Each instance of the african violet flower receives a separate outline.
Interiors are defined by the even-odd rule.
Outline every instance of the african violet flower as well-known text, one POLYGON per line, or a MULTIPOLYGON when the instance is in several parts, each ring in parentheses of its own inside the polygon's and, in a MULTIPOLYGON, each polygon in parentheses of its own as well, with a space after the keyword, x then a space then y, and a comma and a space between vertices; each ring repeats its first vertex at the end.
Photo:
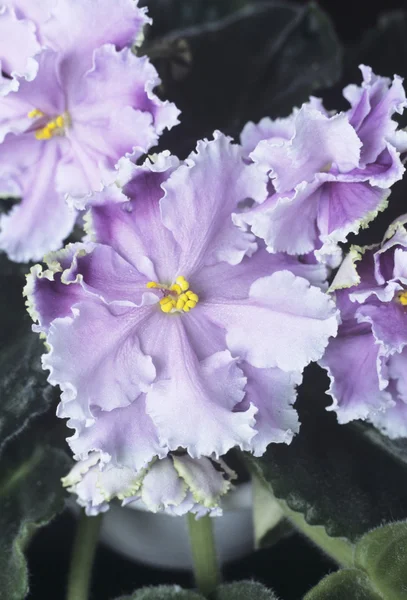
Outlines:
POLYGON ((274 121, 265 117, 258 125, 248 123, 241 134, 246 157, 259 165, 270 176, 270 194, 266 202, 254 206, 251 210, 238 216, 236 222, 244 226, 251 226, 251 230, 266 241, 270 251, 302 254, 317 250, 320 258, 336 252, 338 242, 344 242, 349 234, 365 226, 386 206, 391 186, 402 177, 404 171, 399 152, 407 150, 407 132, 396 130, 397 124, 391 117, 396 112, 401 113, 407 104, 401 77, 395 76, 393 81, 374 75, 369 67, 361 66, 364 81, 361 87, 350 85, 343 92, 351 107, 348 111, 332 115, 326 112, 319 100, 313 98, 287 118, 274 121))
POLYGON ((93 451, 87 459, 76 463, 69 474, 62 481, 71 493, 76 493, 78 503, 85 508, 88 515, 94 515, 108 510, 110 501, 116 498, 122 501, 122 505, 128 505, 134 502, 152 512, 164 512, 171 515, 183 515, 190 512, 200 516, 207 514, 214 516, 221 514, 219 503, 221 499, 231 488, 236 475, 221 458, 217 460, 204 457, 193 459, 185 453, 171 454, 161 460, 153 460, 148 466, 137 473, 130 469, 109 464, 105 465, 100 454, 93 451))
POLYGON ((266 177, 255 165, 245 165, 240 147, 218 132, 213 141, 202 141, 184 163, 164 154, 140 167, 129 164, 128 182, 121 191, 115 184, 93 196, 88 221, 89 241, 71 245, 47 258, 48 270, 35 265, 27 285, 28 306, 40 332, 46 336, 49 353, 43 356, 43 367, 50 370, 49 381, 63 390, 57 415, 69 419, 68 425, 77 432, 68 440, 77 460, 85 460, 93 450, 100 453, 105 463, 139 472, 155 457, 164 458, 171 451, 182 449, 192 458, 219 457, 235 446, 261 456, 269 442, 289 442, 298 428, 298 417, 292 406, 304 366, 321 357, 329 339, 337 330, 337 313, 333 302, 318 286, 323 286, 327 270, 321 265, 303 263, 287 255, 272 255, 256 243, 254 236, 232 225, 232 214, 247 197, 260 202, 266 195, 266 177))
POLYGON ((0 99, 0 194, 22 196, 22 201, 0 220, 0 248, 5 250, 13 260, 22 261, 41 258, 46 251, 59 248, 75 223, 76 211, 66 203, 65 196, 81 197, 115 180, 118 160, 127 155, 137 158, 155 144, 162 130, 177 123, 178 110, 172 104, 160 101, 152 91, 159 82, 157 74, 147 57, 137 57, 129 47, 139 33, 145 16, 132 0, 119 0, 112 11, 111 0, 98 0, 94 2, 78 0, 58 0, 49 18, 40 28, 49 46, 37 56, 38 72, 33 81, 21 81, 18 90, 0 99))
POLYGON ((404 217, 390 227, 381 245, 364 248, 353 247, 343 263, 332 285, 341 314, 342 321, 336 338, 331 340, 320 364, 327 369, 331 380, 330 393, 334 401, 330 409, 336 412, 340 423, 346 423, 354 419, 368 419, 392 438, 407 436, 407 232, 403 223, 407 222, 404 217))

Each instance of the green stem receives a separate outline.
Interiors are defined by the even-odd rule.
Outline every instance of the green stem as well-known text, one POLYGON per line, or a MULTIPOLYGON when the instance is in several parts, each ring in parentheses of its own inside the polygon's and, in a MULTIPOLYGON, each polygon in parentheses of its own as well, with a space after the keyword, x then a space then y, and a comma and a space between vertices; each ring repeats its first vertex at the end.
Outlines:
POLYGON ((194 514, 187 514, 190 543, 193 557, 195 582, 198 588, 206 597, 215 590, 220 581, 220 572, 218 564, 211 517, 206 516, 196 520, 194 514))
POLYGON ((258 549, 262 547, 263 540, 267 537, 267 545, 271 545, 278 541, 284 531, 284 527, 291 528, 286 519, 282 508, 276 498, 271 494, 269 489, 259 477, 252 475, 253 520, 255 549, 258 549))
POLYGON ((94 517, 88 517, 83 511, 78 521, 77 529, 72 552, 71 559, 67 590, 67 600, 88 600, 89 591, 94 557, 96 549, 102 517, 102 515, 94 517))
POLYGON ((323 526, 317 525, 309 525, 302 514, 291 509, 287 505, 283 500, 279 502, 286 516, 293 525, 338 563, 342 566, 346 567, 353 566, 353 559, 354 547, 346 538, 334 537, 329 536, 323 526))

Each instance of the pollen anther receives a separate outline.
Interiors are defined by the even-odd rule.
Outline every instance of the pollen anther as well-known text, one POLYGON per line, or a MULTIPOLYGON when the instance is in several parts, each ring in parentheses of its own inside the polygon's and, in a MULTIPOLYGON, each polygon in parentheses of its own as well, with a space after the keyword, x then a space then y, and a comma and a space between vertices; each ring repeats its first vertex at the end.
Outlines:
POLYGON ((189 289, 189 283, 183 276, 179 276, 176 278, 176 282, 180 287, 182 291, 185 291, 189 289))
POLYGON ((407 306, 407 290, 403 290, 405 291, 401 291, 396 294, 396 301, 402 305, 403 306, 407 306))
POLYGON ((177 310, 181 310, 183 309, 185 305, 185 301, 182 297, 178 298, 178 299, 176 303, 176 308, 177 310))
POLYGON ((35 118, 44 116, 44 113, 38 109, 34 109, 30 111, 27 116, 29 116, 27 117, 33 119, 35 118))
POLYGON ((186 294, 189 300, 194 302, 197 303, 199 299, 198 295, 191 291, 187 291, 186 294))
POLYGON ((164 313, 168 313, 172 311, 174 307, 173 306, 172 302, 168 302, 170 303, 161 304, 161 309, 164 313))

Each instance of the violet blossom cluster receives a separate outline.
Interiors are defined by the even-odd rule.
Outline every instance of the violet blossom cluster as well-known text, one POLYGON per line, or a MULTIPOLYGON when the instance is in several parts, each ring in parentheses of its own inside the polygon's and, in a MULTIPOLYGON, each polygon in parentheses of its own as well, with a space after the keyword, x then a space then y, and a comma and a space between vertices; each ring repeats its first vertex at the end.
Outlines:
POLYGON ((388 230, 382 243, 372 247, 353 247, 342 264, 331 286, 341 313, 341 323, 336 339, 331 339, 320 365, 327 369, 331 382, 330 393, 334 404, 329 408, 335 411, 341 424, 356 419, 367 419, 392 438, 407 437, 407 233, 406 229, 407 215, 397 220, 388 230))
POLYGON ((236 217, 237 224, 250 226, 252 232, 264 240, 270 252, 285 252, 296 255, 314 251, 321 260, 331 260, 338 255, 338 243, 346 241, 348 235, 368 225, 387 205, 391 186, 403 176, 405 170, 399 155, 407 150, 407 132, 397 129, 397 122, 391 118, 394 113, 402 113, 407 104, 401 78, 396 75, 393 81, 374 75, 370 67, 362 66, 363 86, 350 85, 344 89, 343 95, 350 103, 349 111, 332 114, 325 109, 319 99, 313 98, 286 118, 274 120, 266 118, 256 125, 248 123, 242 133, 241 139, 247 159, 258 165, 269 177, 269 196, 265 202, 253 205, 250 210, 236 217))
POLYGON ((136 165, 138 158, 155 144, 162 130, 177 123, 177 108, 153 95, 158 76, 146 57, 138 58, 130 49, 147 18, 132 0, 118 0, 113 22, 107 15, 109 1, 59 0, 43 3, 40 12, 9 2, 0 17, 30 32, 23 55, 1 57, 3 74, 0 103, 0 192, 22 196, 22 202, 1 220, 0 246, 16 261, 45 256, 46 267, 33 266, 25 290, 28 309, 47 347, 42 366, 49 371, 49 382, 62 390, 57 413, 75 433, 67 440, 77 463, 63 481, 90 515, 105 511, 115 497, 125 504, 141 502, 150 510, 175 514, 218 515, 220 498, 229 491, 236 476, 221 458, 235 447, 261 457, 270 443, 289 443, 300 428, 294 404, 305 366, 317 360, 335 377, 331 390, 340 421, 367 417, 393 435, 391 416, 405 396, 400 374, 404 338, 395 340, 397 326, 388 318, 390 332, 379 324, 385 306, 394 318, 405 318, 405 271, 401 228, 396 228, 380 249, 365 251, 357 267, 346 258, 337 278, 351 271, 350 290, 327 294, 327 279, 340 243, 384 209, 392 186, 405 172, 399 154, 407 149, 407 133, 398 130, 393 115, 407 105, 401 79, 387 80, 362 67, 363 85, 345 88, 350 110, 331 115, 315 97, 287 118, 246 125, 240 146, 218 131, 211 140, 202 140, 184 162, 165 151, 136 165), (345 344, 369 353, 370 387, 364 398, 349 398, 347 363, 353 360, 345 344), (59 249, 82 209, 86 233, 84 240, 59 249), (91 21, 91 35, 83 33, 91 21))
POLYGON ((22 198, 0 221, 0 247, 15 261, 40 260, 46 252, 58 249, 72 230, 81 204, 80 198, 115 180, 117 163, 126 155, 136 159, 155 145, 162 131, 176 124, 179 112, 173 104, 160 100, 153 92, 160 80, 148 58, 136 56, 132 48, 148 18, 134 0, 118 0, 112 12, 111 0, 46 0, 39 2, 24 0, 3 0, 0 9, 0 59, 2 75, 0 81, 0 195, 22 198))
POLYGON ((208 457, 192 458, 186 453, 169 453, 164 459, 155 459, 145 468, 137 472, 126 467, 120 467, 110 464, 104 467, 100 453, 92 452, 85 460, 77 462, 68 475, 62 480, 65 487, 77 496, 78 503, 85 508, 88 515, 95 515, 108 510, 110 501, 117 498, 122 501, 123 506, 130 504, 152 512, 162 512, 174 516, 181 516, 187 513, 195 514, 198 518, 205 515, 218 516, 222 514, 220 506, 221 499, 231 488, 236 475, 223 460, 208 457))

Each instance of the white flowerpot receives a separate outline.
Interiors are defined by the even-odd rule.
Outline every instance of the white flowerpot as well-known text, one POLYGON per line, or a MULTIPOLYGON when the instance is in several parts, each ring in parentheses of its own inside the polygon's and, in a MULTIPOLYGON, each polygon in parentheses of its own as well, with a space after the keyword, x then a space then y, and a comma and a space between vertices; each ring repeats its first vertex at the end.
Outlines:
MULTIPOLYGON (((192 565, 186 517, 174 517, 159 513, 155 514, 146 511, 141 503, 133 503, 126 507, 112 505, 110 509, 104 516, 101 534, 101 540, 111 548, 127 558, 161 568, 191 570, 192 565)), ((251 482, 239 485, 225 497, 222 503, 223 516, 213 518, 214 531, 219 559, 224 563, 240 558, 250 553, 254 548, 252 513, 252 491, 251 482)))

